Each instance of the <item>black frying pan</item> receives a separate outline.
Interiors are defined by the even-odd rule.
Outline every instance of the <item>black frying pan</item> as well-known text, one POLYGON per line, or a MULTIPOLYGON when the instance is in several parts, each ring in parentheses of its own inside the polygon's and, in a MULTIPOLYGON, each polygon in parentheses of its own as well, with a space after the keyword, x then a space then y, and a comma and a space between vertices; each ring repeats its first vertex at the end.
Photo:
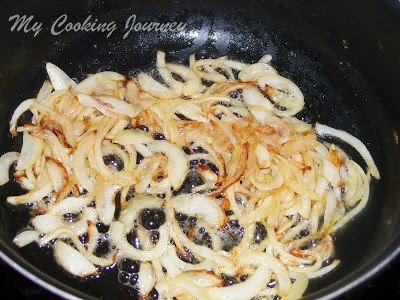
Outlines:
MULTIPOLYGON (((32 1, 28 3, 0 2, 1 19, 0 75, 0 153, 19 149, 22 141, 11 138, 8 129, 9 118, 19 102, 36 94, 46 76, 44 62, 51 61, 80 81, 86 74, 106 70, 112 70, 128 75, 153 65, 157 49, 165 51, 169 60, 185 62, 191 52, 196 52, 199 56, 212 57, 223 55, 248 62, 255 61, 268 52, 273 56, 272 64, 285 76, 297 83, 305 95, 306 108, 297 116, 312 123, 317 121, 349 132, 366 143, 380 170, 382 179, 378 182, 373 180, 370 201, 362 213, 335 235, 336 255, 343 261, 338 268, 322 278, 312 280, 303 299, 335 298, 369 281, 396 259, 400 251, 400 155, 392 132, 400 127, 399 116, 400 108, 397 88, 400 84, 399 5, 386 1, 264 1, 260 3, 244 1, 213 1, 193 2, 139 1, 115 4, 104 1, 69 1, 67 5, 60 1, 32 1), (81 22, 90 14, 101 22, 115 22, 118 27, 108 39, 105 33, 65 32, 57 36, 50 34, 50 28, 55 19, 64 13, 68 14, 68 21, 81 22), (187 22, 186 30, 165 33, 155 32, 132 32, 123 40, 125 20, 136 13, 138 22, 187 22), (34 38, 32 32, 10 32, 9 17, 15 14, 32 15, 44 24, 41 32, 34 38)), ((9 183, 0 190, 0 257, 19 272, 58 295, 68 298, 99 299, 124 299, 133 296, 118 283, 115 267, 105 271, 97 280, 78 280, 64 272, 55 264, 49 249, 39 249, 33 244, 18 250, 11 242, 16 232, 25 226, 28 216, 23 210, 7 205, 5 201, 6 195, 23 193, 15 183, 9 183)), ((363 163, 352 149, 346 149, 356 161, 363 163)))

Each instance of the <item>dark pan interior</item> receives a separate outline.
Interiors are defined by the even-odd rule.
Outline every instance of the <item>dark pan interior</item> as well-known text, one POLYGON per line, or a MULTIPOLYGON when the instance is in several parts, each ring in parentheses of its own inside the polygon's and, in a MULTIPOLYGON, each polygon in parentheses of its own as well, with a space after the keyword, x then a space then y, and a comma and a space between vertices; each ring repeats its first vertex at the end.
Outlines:
MULTIPOLYGON (((364 3, 365 19, 355 16, 352 24, 349 12, 333 15, 343 10, 324 1, 314 6, 305 1, 275 1, 261 4, 217 1, 195 5, 183 2, 176 6, 150 2, 151 9, 140 3, 113 6, 102 1, 84 4, 77 0, 76 6, 68 9, 68 14, 74 21, 82 21, 84 16, 94 13, 102 22, 116 21, 118 28, 108 39, 105 33, 65 33, 56 37, 46 33, 35 38, 28 38, 26 34, 5 32, 5 37, 10 39, 8 46, 0 46, 0 153, 21 148, 21 139, 11 139, 8 129, 9 118, 19 102, 36 94, 46 77, 44 62, 51 61, 77 80, 83 79, 85 74, 106 70, 112 70, 128 75, 154 64, 156 50, 166 51, 168 60, 184 62, 193 51, 200 57, 215 57, 223 55, 247 62, 255 62, 266 52, 273 56, 272 64, 283 75, 297 83, 305 96, 306 108, 297 116, 312 123, 317 121, 347 131, 362 140, 370 150, 381 173, 381 181, 372 180, 370 201, 364 211, 335 235, 336 255, 343 261, 338 268, 323 278, 312 280, 306 292, 306 300, 326 296, 336 296, 368 279, 393 260, 399 251, 400 216, 399 153, 392 134, 398 126, 399 103, 393 104, 388 97, 395 97, 394 87, 398 87, 400 58, 388 62, 386 57, 377 57, 387 65, 380 66, 386 73, 377 76, 376 62, 369 62, 361 56, 373 56, 375 49, 360 51, 361 58, 351 52, 369 45, 367 38, 358 38, 357 31, 364 32, 358 25, 374 16, 373 10, 379 7, 384 23, 391 17, 382 5, 353 1, 347 9, 355 12, 358 4, 364 3), (131 14, 137 14, 138 21, 187 22, 186 30, 180 32, 133 32, 123 40, 125 22, 131 14), (334 25, 323 19, 324 14, 340 23, 348 21, 349 39, 336 39, 337 29, 325 30, 334 25), (321 27, 314 27, 312 22, 319 22, 321 27), (348 44, 355 39, 361 44, 348 44)), ((28 215, 21 210, 5 203, 5 196, 22 192, 13 182, 0 189, 0 250, 19 266, 38 277, 73 295, 83 298, 124 299, 132 296, 123 286, 118 284, 115 268, 106 271, 96 280, 79 280, 61 271, 54 262, 49 249, 39 249, 33 244, 18 250, 11 242, 17 231, 26 225, 28 215)), ((395 22, 394 31, 374 41, 376 47, 387 47, 386 53, 396 58, 395 49, 400 50, 398 44, 393 47, 389 44, 391 35, 400 37, 399 24, 395 22)), ((38 15, 48 16, 48 24, 63 12, 56 8, 50 12, 46 8, 38 9, 34 1, 24 9, 36 9, 38 15)), ((362 164, 360 157, 351 149, 343 145, 355 160, 362 164)))

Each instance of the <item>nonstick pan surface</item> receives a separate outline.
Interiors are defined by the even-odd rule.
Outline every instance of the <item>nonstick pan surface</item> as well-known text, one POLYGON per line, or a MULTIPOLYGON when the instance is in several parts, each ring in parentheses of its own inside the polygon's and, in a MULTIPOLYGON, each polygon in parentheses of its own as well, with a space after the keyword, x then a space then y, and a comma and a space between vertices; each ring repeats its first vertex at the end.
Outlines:
MULTIPOLYGON (((168 59, 185 63, 192 52, 204 57, 215 57, 223 55, 247 62, 254 62, 267 52, 273 56, 272 64, 278 71, 298 84, 305 96, 306 106, 297 116, 312 123, 319 122, 347 131, 362 140, 370 150, 381 173, 381 181, 372 180, 370 200, 364 211, 335 235, 336 254, 342 261, 339 267, 325 276, 311 281, 303 299, 334 298, 372 278, 397 257, 400 251, 400 186, 399 182, 400 158, 394 133, 399 127, 400 103, 397 99, 400 74, 400 47, 399 43, 400 27, 396 6, 387 7, 385 2, 359 1, 320 1, 265 1, 260 3, 243 1, 167 2, 159 1, 110 4, 105 1, 71 1, 66 5, 60 1, 32 1, 27 4, 2 2, 1 21, 1 32, 5 42, 0 47, 0 153, 20 149, 21 140, 11 138, 8 132, 8 123, 14 110, 21 101, 35 95, 46 77, 44 63, 49 60, 80 81, 88 73, 111 70, 128 75, 153 66, 156 50, 166 51, 168 59), (116 22, 117 28, 108 38, 105 32, 64 32, 58 35, 51 34, 50 29, 53 21, 65 13, 71 22, 82 22, 89 14, 103 22, 116 22), (186 22, 185 30, 165 33, 136 31, 131 33, 124 39, 126 20, 135 13, 138 22, 186 22), (43 23, 43 29, 34 37, 32 32, 11 32, 8 18, 13 14, 32 15, 43 23)), ((97 280, 78 280, 62 271, 54 261, 50 249, 40 249, 34 244, 20 249, 11 243, 16 233, 25 226, 29 216, 22 210, 5 204, 6 195, 23 193, 14 182, 2 187, 0 191, 0 250, 2 259, 20 272, 59 295, 68 298, 99 299, 124 299, 133 297, 117 280, 116 268, 107 269, 97 280)), ((361 160, 353 150, 343 145, 353 158, 362 164, 361 160)))

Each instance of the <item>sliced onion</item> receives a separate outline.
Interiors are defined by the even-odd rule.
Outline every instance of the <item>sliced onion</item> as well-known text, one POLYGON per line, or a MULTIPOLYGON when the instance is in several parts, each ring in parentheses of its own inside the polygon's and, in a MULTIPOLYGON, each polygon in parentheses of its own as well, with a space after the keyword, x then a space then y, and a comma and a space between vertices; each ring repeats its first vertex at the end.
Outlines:
POLYGON ((27 168, 33 165, 41 154, 43 149, 43 140, 40 138, 33 136, 27 132, 24 132, 23 137, 23 143, 20 156, 17 163, 16 170, 22 170, 27 168))
POLYGON ((49 213, 55 215, 62 215, 66 213, 75 213, 79 212, 93 201, 93 195, 86 196, 85 194, 85 196, 77 197, 68 197, 59 202, 54 204, 50 209, 49 213))
POLYGON ((65 226, 65 224, 60 216, 44 214, 45 215, 39 215, 33 218, 31 222, 32 222, 32 224, 36 230, 42 233, 47 233, 52 231, 58 228, 65 226))
POLYGON ((139 276, 139 280, 138 285, 140 293, 142 296, 146 296, 151 290, 154 286, 156 282, 156 280, 154 272, 152 265, 148 262, 142 262, 140 266, 140 270, 138 274, 139 276))
POLYGON ((266 198, 259 201, 260 202, 256 208, 252 210, 248 211, 240 216, 239 221, 242 226, 246 225, 250 225, 253 222, 259 222, 261 221, 273 211, 275 204, 275 202, 272 197, 266 197, 266 198))
POLYGON ((143 143, 145 144, 150 143, 154 140, 149 133, 143 131, 138 129, 127 129, 119 131, 117 134, 115 134, 113 138, 113 142, 121 145, 125 145, 143 143))
POLYGON ((49 96, 50 96, 51 92, 53 91, 53 87, 50 81, 49 80, 45 80, 43 84, 36 97, 37 100, 40 101, 44 100, 45 99, 49 96))
POLYGON ((68 90, 71 86, 73 89, 76 85, 76 84, 64 71, 57 66, 47 61, 46 65, 46 69, 52 85, 56 91, 61 90, 68 90))
POLYGON ((266 85, 274 87, 276 89, 286 92, 294 97, 300 101, 304 101, 304 97, 303 94, 296 84, 290 80, 277 74, 269 73, 271 74, 266 74, 262 77, 258 79, 258 83, 259 87, 263 89, 266 85))
POLYGON ((63 145, 61 143, 57 136, 52 132, 48 130, 44 130, 43 132, 44 134, 44 138, 49 142, 53 156, 57 161, 61 163, 68 173, 72 172, 71 171, 71 167, 70 158, 69 156, 70 150, 63 145))
POLYGON ((303 295, 308 285, 308 278, 305 274, 301 273, 298 273, 293 284, 289 293, 281 299, 288 300, 295 300, 300 299, 303 295))
POLYGON ((370 153, 364 144, 357 138, 344 131, 340 130, 318 123, 315 123, 315 130, 318 135, 324 136, 326 135, 336 137, 342 140, 352 146, 362 156, 369 168, 372 174, 376 179, 380 179, 380 174, 370 153))
POLYGON ((183 115, 189 119, 200 122, 207 122, 209 121, 204 115, 201 108, 197 105, 188 103, 188 104, 183 105, 178 108, 177 112, 183 115))
POLYGON ((172 198, 171 202, 173 207, 176 211, 187 215, 199 217, 208 223, 218 228, 222 227, 225 222, 225 214, 223 210, 217 203, 214 199, 201 194, 184 194, 172 198))
POLYGON ((58 163, 53 159, 47 157, 46 160, 46 167, 49 174, 52 185, 55 192, 60 192, 64 187, 67 183, 68 179, 68 174, 65 168, 62 164, 58 163))
POLYGON ((155 153, 159 152, 165 154, 168 158, 168 163, 167 167, 168 177, 173 188, 176 190, 181 186, 187 175, 189 170, 189 164, 182 149, 173 144, 168 142, 155 141, 148 145, 148 149, 155 153))
POLYGON ((82 278, 97 274, 97 270, 94 264, 93 264, 84 256, 77 250, 71 246, 57 239, 54 246, 54 255, 56 260, 58 264, 68 272, 74 275, 82 278))
POLYGON ((250 299, 257 296, 265 287, 268 282, 269 282, 271 275, 270 271, 265 266, 260 266, 252 275, 243 282, 228 286, 220 287, 213 287, 207 289, 209 295, 211 299, 228 300, 237 300, 250 299))
POLYGON ((269 254, 262 252, 253 252, 249 253, 243 252, 237 257, 241 263, 245 264, 249 264, 257 266, 261 265, 271 270, 275 275, 278 282, 280 293, 285 294, 289 292, 291 285, 291 281, 286 269, 286 267, 280 260, 273 256, 273 254, 269 254))
POLYGON ((108 96, 90 96, 86 94, 78 94, 78 99, 81 104, 85 106, 96 108, 98 110, 102 113, 110 117, 115 118, 119 116, 115 114, 125 115, 129 117, 133 117, 138 114, 138 110, 136 109, 129 103, 114 97, 108 96))
POLYGON ((82 139, 77 148, 72 159, 72 168, 78 183, 88 191, 90 192, 94 190, 96 182, 95 178, 91 177, 88 168, 87 159, 89 151, 93 148, 93 146, 95 139, 95 133, 90 133, 83 139, 82 139))
POLYGON ((125 76, 116 72, 108 71, 103 71, 89 76, 78 84, 76 86, 74 89, 76 92, 90 95, 92 94, 105 95, 110 95, 118 88, 120 83, 125 82, 126 80, 125 76))
POLYGON ((35 203, 41 200, 52 192, 53 188, 51 182, 47 181, 44 185, 28 192, 29 193, 19 196, 13 196, 7 197, 7 201, 8 203, 17 205, 18 204, 31 203, 35 203))
POLYGON ((140 73, 137 77, 138 84, 140 85, 140 88, 151 95, 161 99, 169 99, 178 97, 178 95, 173 91, 164 85, 154 79, 149 75, 144 73, 140 73))
POLYGON ((256 146, 255 151, 255 152, 257 159, 258 164, 262 167, 269 167, 270 165, 270 155, 267 148, 263 145, 258 143, 256 146))
POLYGON ((266 74, 277 74, 278 72, 273 67, 268 64, 264 63, 257 63, 246 66, 238 75, 238 79, 241 81, 246 82, 251 81, 255 81, 259 78, 266 74))
POLYGON ((174 73, 175 73, 182 77, 185 81, 183 84, 182 90, 182 94, 185 96, 192 96, 198 94, 202 92, 204 88, 201 82, 201 78, 194 72, 189 68, 185 66, 176 64, 167 64, 167 68, 174 73))
POLYGON ((103 224, 108 225, 110 224, 114 217, 115 209, 116 208, 115 203, 115 198, 116 194, 120 187, 111 184, 105 183, 99 193, 96 197, 96 207, 99 215, 99 219, 103 224))
POLYGON ((17 245, 19 247, 23 247, 35 241, 38 237, 40 233, 41 232, 39 232, 35 230, 24 230, 16 235, 13 240, 13 243, 17 245))
POLYGON ((163 203, 163 200, 157 197, 153 196, 148 196, 142 195, 144 196, 139 196, 132 199, 127 203, 126 210, 122 211, 118 220, 123 223, 126 230, 130 231, 134 224, 135 219, 137 219, 140 211, 146 208, 152 209, 155 208, 160 208, 163 203))
POLYGON ((339 184, 341 180, 340 179, 339 169, 330 161, 327 159, 322 159, 323 163, 324 169, 323 167, 324 174, 327 180, 331 183, 333 187, 337 187, 339 184))
POLYGON ((17 152, 7 152, 0 157, 0 186, 3 185, 9 181, 9 170, 12 164, 16 161, 18 161, 20 154, 17 152))
POLYGON ((94 99, 98 99, 102 103, 111 111, 118 114, 125 115, 129 117, 134 117, 140 112, 137 107, 135 107, 131 104, 127 102, 111 96, 98 96, 94 99))
POLYGON ((208 273, 204 271, 187 271, 187 272, 180 274, 175 277, 160 282, 156 284, 156 289, 160 292, 171 298, 176 297, 180 299, 179 295, 183 295, 187 293, 192 294, 189 296, 196 297, 193 299, 208 299, 209 297, 205 288, 219 286, 223 283, 222 279, 212 274, 208 273))
POLYGON ((63 130, 63 133, 67 142, 70 146, 74 146, 76 141, 76 138, 71 120, 65 116, 42 104, 37 102, 36 102, 31 106, 35 108, 40 112, 46 115, 51 119, 58 124, 60 124, 63 130))
POLYGON ((16 136, 17 132, 16 131, 17 122, 20 116, 25 112, 29 110, 33 103, 34 103, 35 99, 28 99, 19 104, 19 106, 14 111, 10 121, 10 131, 13 136, 16 136))

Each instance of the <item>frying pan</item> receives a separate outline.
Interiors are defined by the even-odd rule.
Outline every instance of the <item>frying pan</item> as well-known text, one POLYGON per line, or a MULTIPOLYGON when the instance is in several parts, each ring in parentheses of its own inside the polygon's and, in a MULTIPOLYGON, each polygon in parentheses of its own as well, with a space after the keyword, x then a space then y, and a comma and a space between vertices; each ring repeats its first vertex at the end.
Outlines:
MULTIPOLYGON (((153 65, 156 50, 166 51, 168 59, 185 63, 192 52, 204 57, 215 57, 225 55, 247 62, 254 62, 267 52, 273 56, 272 65, 285 76, 297 83, 305 95, 306 107, 297 117, 313 123, 317 121, 347 131, 362 140, 370 150, 381 173, 382 180, 371 182, 371 196, 366 208, 347 225, 334 235, 337 257, 343 261, 338 268, 323 277, 312 280, 303 299, 333 299, 374 279, 388 266, 395 262, 400 252, 400 157, 395 135, 400 126, 398 92, 400 84, 400 3, 396 1, 206 1, 156 1, 114 2, 94 1, 58 1, 0 2, 1 37, 3 41, 0 47, 0 153, 20 149, 21 140, 9 137, 8 126, 11 114, 21 101, 35 95, 46 77, 44 63, 49 60, 80 81, 88 73, 111 70, 128 75, 153 65), (82 22, 90 15, 102 22, 116 22, 117 28, 108 38, 105 32, 65 32, 54 36, 50 30, 54 19, 65 13, 71 22, 82 22), (183 31, 160 32, 134 31, 123 39, 125 22, 134 13, 138 22, 182 22, 187 24, 183 31), (34 21, 43 22, 42 31, 35 36, 32 31, 12 31, 8 18, 15 14, 34 16, 34 21)), ((29 215, 21 209, 4 203, 7 195, 24 193, 15 183, 11 182, 0 189, 0 258, 21 274, 57 295, 70 299, 132 299, 132 295, 118 283, 115 267, 107 270, 97 280, 79 280, 61 271, 53 259, 49 249, 30 245, 20 249, 11 243, 15 234, 26 225, 29 215)), ((363 162, 352 149, 345 148, 358 163, 363 162)))

